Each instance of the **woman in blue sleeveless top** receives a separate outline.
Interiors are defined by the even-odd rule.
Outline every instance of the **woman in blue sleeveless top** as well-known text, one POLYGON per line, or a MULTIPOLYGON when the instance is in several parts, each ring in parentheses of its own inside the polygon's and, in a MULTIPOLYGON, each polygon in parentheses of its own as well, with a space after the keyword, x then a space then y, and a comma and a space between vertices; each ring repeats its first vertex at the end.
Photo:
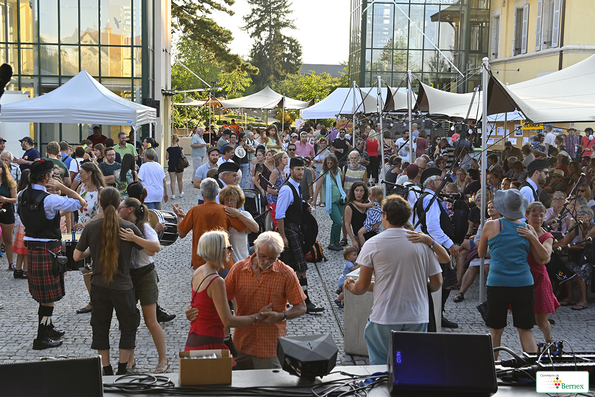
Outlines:
MULTIPOLYGON (((534 298, 533 279, 527 259, 530 249, 530 242, 520 234, 518 228, 532 227, 517 220, 524 217, 528 201, 517 189, 510 189, 505 191, 497 191, 494 198, 494 203, 502 218, 486 222, 483 228, 478 252, 481 257, 485 257, 488 247, 491 259, 489 274, 487 280, 487 299, 488 305, 486 319, 486 323, 490 328, 494 348, 500 346, 501 337, 507 322, 507 311, 510 306, 513 314, 513 324, 518 330, 523 351, 535 353, 537 349, 536 340, 531 330, 534 325, 534 298)), ((495 352, 496 360, 499 354, 495 352)))

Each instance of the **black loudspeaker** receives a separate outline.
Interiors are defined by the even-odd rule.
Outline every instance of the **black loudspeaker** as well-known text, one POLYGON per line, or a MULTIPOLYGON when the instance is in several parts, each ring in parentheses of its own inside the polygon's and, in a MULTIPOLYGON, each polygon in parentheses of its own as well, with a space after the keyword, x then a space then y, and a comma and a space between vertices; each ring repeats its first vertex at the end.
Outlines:
POLYGON ((338 349, 331 335, 327 334, 325 335, 316 335, 289 337, 282 337, 278 339, 277 356, 281 364, 283 369, 291 374, 306 378, 312 378, 329 374, 336 364, 338 349))
POLYGON ((15 397, 53 397, 57 396, 64 397, 103 397, 102 372, 100 356, 88 358, 64 359, 55 359, 43 361, 35 361, 0 365, 0 395, 15 397))
POLYGON ((388 360, 389 386, 391 393, 407 395, 426 396, 450 395, 463 396, 488 396, 498 391, 491 335, 440 333, 402 332, 392 331, 389 343, 389 356, 388 360))

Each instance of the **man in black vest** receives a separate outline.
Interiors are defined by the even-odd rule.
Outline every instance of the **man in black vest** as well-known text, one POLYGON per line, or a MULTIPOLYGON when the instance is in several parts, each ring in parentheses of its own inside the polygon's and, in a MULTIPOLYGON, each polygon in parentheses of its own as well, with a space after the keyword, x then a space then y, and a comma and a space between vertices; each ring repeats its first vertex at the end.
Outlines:
MULTIPOLYGON (((424 191, 416 203, 414 209, 414 221, 419 223, 415 231, 422 231, 430 236, 438 243, 442 245, 449 251, 451 256, 456 258, 458 255, 458 245, 453 242, 454 234, 454 228, 446 211, 437 197, 432 201, 441 183, 441 179, 442 171, 436 168, 428 168, 421 174, 421 181, 424 191)), ((456 282, 456 272, 450 269, 448 264, 441 264, 443 271, 443 278, 444 282, 442 290, 442 312, 444 312, 444 306, 449 295, 450 289, 456 282), (454 273, 454 278, 450 274, 454 273)), ((459 328, 457 324, 446 319, 443 314, 440 325, 444 328, 459 328)))
POLYGON ((302 213, 303 209, 302 194, 300 185, 304 172, 304 164, 302 159, 296 158, 290 159, 290 177, 282 186, 279 192, 276 209, 276 217, 278 224, 278 230, 283 240, 285 248, 281 255, 281 259, 284 263, 293 268, 297 275, 303 290, 306 295, 306 307, 309 314, 322 312, 325 308, 317 307, 311 302, 308 296, 307 289, 307 276, 306 278, 307 265, 302 247, 302 243, 303 239, 301 233, 302 213))
POLYGON ((53 161, 39 160, 32 163, 28 188, 21 192, 18 198, 18 213, 26 229, 25 233, 24 242, 27 249, 27 257, 29 264, 28 282, 31 295, 40 304, 38 312, 38 331, 37 336, 33 343, 33 350, 40 350, 60 346, 63 341, 57 340, 64 335, 64 331, 55 328, 51 319, 54 307, 54 302, 60 300, 64 295, 64 274, 56 275, 52 272, 54 258, 61 250, 60 211, 75 211, 81 208, 86 202, 80 195, 52 178, 51 175, 54 165, 53 161), (46 187, 57 189, 67 197, 46 193, 46 187))

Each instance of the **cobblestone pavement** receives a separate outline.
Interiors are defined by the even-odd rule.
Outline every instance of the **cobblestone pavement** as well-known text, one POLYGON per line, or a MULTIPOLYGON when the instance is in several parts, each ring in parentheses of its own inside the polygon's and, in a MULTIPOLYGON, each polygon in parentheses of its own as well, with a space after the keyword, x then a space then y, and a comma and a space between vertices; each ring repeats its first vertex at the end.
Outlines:
MULTIPOLYGON (((53 318, 56 325, 67 331, 62 347, 40 351, 32 351, 32 342, 36 334, 38 305, 30 296, 26 280, 16 280, 7 268, 6 258, 1 258, 0 263, 0 300, 5 306, 0 312, 0 363, 10 363, 37 359, 48 356, 86 357, 97 353, 90 349, 91 339, 90 314, 75 314, 76 310, 90 301, 81 276, 78 272, 67 272, 66 277, 66 296, 56 304, 53 318)), ((184 310, 191 298, 190 281, 192 273, 190 265, 191 235, 163 249, 156 256, 156 265, 160 280, 160 304, 169 312, 177 315, 177 319, 163 325, 171 371, 178 371, 177 352, 184 347, 189 325, 184 316, 184 310)), ((339 349, 337 365, 368 364, 367 357, 346 355, 343 351, 343 343, 344 320, 343 310, 334 305, 336 284, 343 267, 342 253, 325 250, 328 261, 313 265, 308 269, 309 290, 312 301, 327 309, 321 315, 306 315, 288 322, 287 335, 301 335, 331 333, 339 349)), ((594 351, 595 303, 582 311, 574 311, 567 307, 562 307, 550 317, 556 322, 552 328, 555 339, 568 341, 576 351, 594 351)), ((446 308, 446 317, 459 324, 460 328, 444 332, 471 333, 486 333, 490 330, 484 325, 475 307, 478 303, 477 280, 475 286, 468 291, 465 301, 456 304, 452 302, 452 293, 446 308)), ((149 331, 142 321, 137 336, 136 354, 139 371, 153 371, 157 364, 157 354, 149 331)), ((184 210, 188 210, 197 200, 197 190, 192 187, 190 180, 192 166, 184 174, 184 198, 171 201, 163 206, 163 210, 171 210, 172 203, 180 203, 184 210)), ((331 223, 323 208, 319 207, 315 211, 320 230, 318 239, 324 249, 328 244, 331 223)), ((517 333, 510 325, 504 332, 502 344, 516 351, 521 351, 517 333)), ((111 328, 111 360, 113 365, 117 363, 118 325, 115 316, 111 328)), ((539 342, 543 340, 543 334, 535 327, 534 332, 539 342)))

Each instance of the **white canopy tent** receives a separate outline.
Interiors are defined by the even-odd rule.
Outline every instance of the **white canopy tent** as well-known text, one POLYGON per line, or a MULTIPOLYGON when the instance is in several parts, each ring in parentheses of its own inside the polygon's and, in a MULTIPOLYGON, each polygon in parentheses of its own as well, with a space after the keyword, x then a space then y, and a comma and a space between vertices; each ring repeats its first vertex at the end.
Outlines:
POLYGON ((595 54, 583 61, 564 69, 538 78, 508 86, 504 86, 498 82, 529 120, 534 123, 553 122, 589 122, 595 120, 595 54))
POLYGON ((239 98, 227 100, 220 100, 221 106, 227 109, 241 108, 248 109, 267 109, 267 110, 276 108, 293 109, 304 109, 308 107, 310 103, 289 98, 277 93, 267 86, 262 90, 254 94, 239 98))
POLYGON ((419 81, 420 87, 416 105, 420 111, 425 112, 430 116, 443 116, 457 118, 466 118, 468 113, 470 118, 474 119, 481 116, 481 96, 476 94, 473 101, 473 93, 468 93, 462 94, 443 91, 429 86, 419 81))
POLYGON ((197 100, 190 98, 186 98, 184 102, 180 103, 173 103, 173 105, 178 106, 193 106, 200 107, 204 106, 207 101, 205 100, 197 100))
POLYGON ((115 94, 98 82, 84 70, 63 85, 44 95, 31 99, 15 103, 4 105, 0 108, 0 122, 69 123, 119 125, 137 126, 156 122, 156 112, 154 108, 130 101, 115 94))
POLYGON ((314 119, 335 118, 339 115, 350 115, 362 113, 374 113, 377 109, 377 98, 375 94, 365 92, 361 89, 345 88, 337 88, 324 99, 302 112, 305 119, 314 119))

